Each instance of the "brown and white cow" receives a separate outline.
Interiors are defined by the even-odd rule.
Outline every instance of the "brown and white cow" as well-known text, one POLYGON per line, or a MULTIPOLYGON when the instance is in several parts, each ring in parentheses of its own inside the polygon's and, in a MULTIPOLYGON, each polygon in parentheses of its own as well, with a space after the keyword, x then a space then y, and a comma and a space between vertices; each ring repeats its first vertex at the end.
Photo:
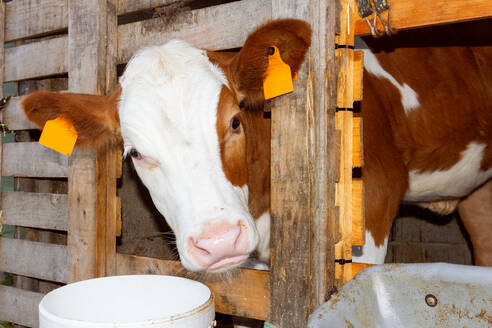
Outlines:
POLYGON ((366 245, 361 256, 354 256, 354 262, 383 263, 391 224, 400 202, 418 203, 433 210, 448 212, 454 208, 462 198, 470 196, 457 207, 473 244, 475 264, 492 265, 492 239, 488 237, 492 234, 492 181, 479 188, 492 177, 492 39, 479 32, 492 29, 492 21, 485 21, 400 32, 396 37, 380 39, 367 38, 357 46, 364 49, 364 98, 360 108, 364 121, 363 131, 365 164, 363 171, 366 193, 366 245))
MULTIPOLYGON (((133 57, 120 81, 121 89, 110 96, 99 96, 37 92, 25 97, 23 104, 27 117, 41 127, 49 120, 61 115, 72 121, 79 135, 78 145, 96 147, 109 141, 118 142, 122 138, 126 154, 131 156, 140 177, 149 190, 155 204, 175 233, 181 261, 187 269, 195 271, 220 271, 239 265, 256 249, 264 262, 269 258, 270 124, 261 111, 264 101, 262 85, 271 46, 277 46, 284 61, 296 72, 310 43, 310 27, 299 20, 280 20, 268 23, 250 35, 240 53, 209 52, 195 48, 182 41, 170 41, 164 45, 142 49, 133 57)), ((390 52, 365 50, 364 100, 363 104, 365 161, 363 172, 365 184, 367 243, 355 261, 373 263, 383 263, 390 226, 401 201, 432 202, 465 197, 492 177, 491 127, 492 73, 486 58, 492 58, 490 49, 440 48, 429 47, 423 49, 403 48, 390 52)), ((483 254, 492 254, 489 235, 492 209, 479 214, 473 205, 488 195, 484 187, 462 204, 464 219, 474 245, 477 264, 492 264, 483 254)))
POLYGON ((311 30, 307 23, 297 20, 279 20, 263 26, 249 36, 239 53, 206 52, 179 40, 173 40, 161 46, 148 47, 137 52, 128 64, 120 82, 120 89, 110 96, 101 96, 39 91, 25 97, 22 103, 27 117, 41 128, 47 121, 61 115, 72 122, 78 134, 78 146, 96 147, 106 143, 123 141, 125 155, 131 156, 137 173, 149 191, 154 203, 174 232, 181 261, 184 267, 192 271, 220 271, 242 264, 253 251, 257 250, 261 259, 269 258, 269 121, 263 118, 263 80, 268 64, 269 53, 276 45, 285 63, 290 66, 293 74, 299 69, 310 43, 311 30))

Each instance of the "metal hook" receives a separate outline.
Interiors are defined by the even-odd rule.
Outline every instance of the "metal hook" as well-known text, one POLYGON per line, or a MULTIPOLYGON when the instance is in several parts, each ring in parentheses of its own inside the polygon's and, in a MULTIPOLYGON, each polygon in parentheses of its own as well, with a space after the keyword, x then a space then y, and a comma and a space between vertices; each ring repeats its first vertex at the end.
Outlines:
POLYGON ((378 38, 384 35, 386 26, 383 20, 377 12, 376 12, 374 16, 373 24, 375 32, 375 33, 373 36, 376 38, 378 38), (377 26, 377 18, 379 18, 383 26, 383 30, 379 30, 377 26))
POLYGON ((394 35, 398 33, 398 29, 392 27, 391 24, 391 5, 392 4, 388 3, 388 9, 387 22, 387 26, 385 26, 385 31, 388 36, 394 35))
POLYGON ((368 17, 365 17, 365 19, 368 25, 372 36, 375 37, 376 35, 374 28, 371 23, 368 17))

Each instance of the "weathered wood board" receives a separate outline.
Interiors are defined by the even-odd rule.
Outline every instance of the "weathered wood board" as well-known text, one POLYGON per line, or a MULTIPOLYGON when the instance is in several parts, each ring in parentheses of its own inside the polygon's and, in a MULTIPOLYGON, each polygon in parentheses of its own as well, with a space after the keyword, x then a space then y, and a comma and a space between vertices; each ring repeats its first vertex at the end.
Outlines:
POLYGON ((118 0, 117 14, 120 15, 126 14, 143 10, 151 9, 153 8, 167 5, 181 1, 182 0, 141 0, 137 1, 133 0, 118 0))
POLYGON ((5 38, 6 42, 23 39, 30 37, 35 37, 64 30, 68 25, 68 11, 67 0, 16 0, 6 3, 6 15, 5 38))
MULTIPOLYGON (((421 0, 390 0, 391 8, 391 26, 398 29, 404 29, 421 27, 425 26, 459 22, 492 17, 492 2, 488 0, 441 0, 437 1, 421 0)), ((361 18, 357 15, 355 30, 356 35, 363 35, 370 34, 369 28, 365 20, 361 18)), ((385 11, 383 16, 386 21, 387 14, 385 11)), ((382 28, 378 21, 379 30, 382 28)), ((373 16, 369 16, 371 21, 373 16)))
MULTIPOLYGON (((266 320, 270 318, 269 279, 270 275, 268 271, 242 269, 237 272, 233 273, 231 278, 203 278, 198 280, 205 284, 211 289, 214 294, 215 300, 215 308, 217 312, 226 313, 240 316, 266 320)), ((121 254, 117 254, 117 274, 164 274, 182 276, 188 276, 185 270, 178 261, 161 260, 157 259, 121 254)), ((197 277, 190 276, 196 280, 197 277)))
POLYGON ((48 76, 66 73, 68 69, 67 62, 67 50, 68 40, 66 36, 59 37, 36 42, 5 49, 5 81, 15 81, 48 76))
POLYGON ((36 142, 21 142, 17 143, 7 143, 3 145, 3 153, 2 174, 5 176, 30 177, 67 177, 68 171, 68 157, 43 146, 36 142))
POLYGON ((66 281, 66 264, 67 258, 66 247, 62 245, 57 245, 30 241, 18 239, 4 238, 0 238, 0 271, 12 273, 35 278, 65 283, 66 281))
POLYGON ((1 222, 11 225, 46 229, 67 231, 67 195, 63 194, 38 193, 30 192, 4 192, 2 199, 2 215, 1 222))
POLYGON ((0 319, 5 321, 14 323, 29 327, 39 327, 38 316, 38 306, 41 300, 44 295, 42 294, 11 287, 0 285, 0 319))
POLYGON ((248 34, 259 25, 271 18, 271 2, 266 0, 241 1, 180 13, 171 24, 167 24, 163 19, 159 18, 122 25, 118 27, 118 51, 117 60, 119 64, 126 63, 137 50, 145 46, 154 45, 160 45, 171 39, 182 39, 197 47, 211 49, 211 50, 237 48, 242 46, 248 34))

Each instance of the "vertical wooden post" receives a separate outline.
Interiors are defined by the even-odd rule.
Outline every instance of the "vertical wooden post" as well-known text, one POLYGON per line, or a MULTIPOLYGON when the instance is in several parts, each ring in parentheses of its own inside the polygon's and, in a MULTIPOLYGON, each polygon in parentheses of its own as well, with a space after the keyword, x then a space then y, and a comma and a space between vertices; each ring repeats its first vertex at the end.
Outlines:
POLYGON ((335 1, 287 1, 273 0, 272 5, 273 18, 292 17, 303 19, 309 22, 313 30, 312 42, 306 61, 302 66, 295 84, 295 93, 279 98, 273 102, 272 115, 272 168, 271 211, 272 215, 271 302, 272 323, 280 327, 306 327, 309 313, 326 300, 327 291, 333 284, 334 257, 333 240, 334 233, 335 173, 335 156, 334 120, 336 93, 336 80, 334 50, 335 16, 335 1))
MULTIPOLYGON (((106 268, 114 271, 115 263, 107 263, 107 224, 106 217, 115 212, 108 208, 107 197, 109 191, 108 184, 111 180, 108 176, 109 166, 113 166, 107 160, 108 154, 97 154, 93 151, 75 150, 69 161, 68 190, 68 229, 67 254, 68 258, 67 279, 71 282, 106 275, 106 268)), ((69 27, 68 56, 69 90, 75 92, 98 94, 105 94, 115 83, 116 74, 113 59, 108 62, 108 56, 114 58, 115 40, 116 8, 113 0, 89 0, 83 1, 69 0, 69 27), (108 43, 108 35, 111 39, 108 43)), ((111 256, 111 261, 115 261, 115 256, 111 256)))
MULTIPOLYGON (((354 33, 356 14, 356 4, 354 0, 340 0, 340 4, 341 8, 339 17, 340 21, 340 32, 337 38, 337 43, 342 46, 335 51, 339 69, 338 76, 337 107, 340 109, 336 114, 336 129, 341 131, 340 152, 340 175, 336 190, 336 203, 339 208, 339 216, 338 229, 340 233, 340 237, 335 246, 335 254, 337 259, 352 260, 352 206, 353 202, 352 197, 353 193, 352 186, 353 150, 353 139, 354 125, 353 114, 354 90, 354 52, 353 48, 343 46, 354 46, 354 33)), ((337 264, 335 268, 335 276, 343 284, 352 278, 352 268, 351 264, 345 265, 337 264)))
MULTIPOLYGON (((5 67, 4 51, 5 21, 5 3, 2 1, 0 4, 0 96, 3 97, 3 86, 5 67)), ((0 133, 0 180, 2 176, 3 150, 3 133, 0 133)), ((1 188, 1 179, 0 182, 0 207, 2 203, 3 196, 1 188)), ((0 122, 3 122, 3 115, 0 110, 0 122)), ((2 213, 0 208, 0 222, 2 218, 2 213)), ((0 223, 0 232, 1 234, 2 229, 0 223)))

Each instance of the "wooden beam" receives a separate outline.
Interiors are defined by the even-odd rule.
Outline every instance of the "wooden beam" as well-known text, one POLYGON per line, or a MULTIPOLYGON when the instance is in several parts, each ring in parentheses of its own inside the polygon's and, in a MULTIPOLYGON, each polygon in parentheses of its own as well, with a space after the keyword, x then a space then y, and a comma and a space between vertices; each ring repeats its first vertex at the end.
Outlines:
POLYGON ((14 323, 29 327, 39 327, 38 314, 38 306, 41 300, 44 295, 42 294, 11 287, 0 285, 0 320, 14 323))
POLYGON ((8 192, 3 193, 2 204, 2 223, 18 226, 67 231, 67 194, 61 194, 39 193, 29 192, 8 192))
MULTIPOLYGON (((352 245, 364 246, 365 242, 365 222, 363 202, 363 184, 361 179, 357 179, 352 181, 352 231, 351 235, 352 241, 352 245)), ((356 274, 353 271, 352 274, 356 274)))
MULTIPOLYGON (((99 152, 97 158, 97 165, 98 183, 97 187, 98 197, 98 249, 100 249, 105 253, 99 255, 98 266, 98 272, 102 275, 116 275, 116 237, 118 233, 118 221, 121 211, 116 194, 117 177, 119 172, 118 166, 121 162, 121 150, 120 145, 106 145, 103 152, 99 152)), ((106 65, 105 69, 106 87, 105 93, 108 94, 115 90, 117 86, 116 58, 117 48, 117 0, 107 0, 107 5, 104 10, 105 12, 107 28, 106 33, 106 58, 106 65)))
POLYGON ((65 283, 66 281, 66 272, 67 254, 65 246, 24 240, 20 239, 0 238, 0 271, 41 279, 65 283))
MULTIPOLYGON (((116 211, 117 207, 116 194, 116 149, 108 149, 99 153, 76 150, 70 159, 69 170, 69 191, 68 252, 69 260, 68 278, 70 282, 90 278, 114 274, 116 266, 116 211)), ((69 90, 79 92, 95 94, 106 94, 116 86, 116 35, 117 31, 116 8, 116 1, 110 0, 106 1, 92 0, 85 1, 69 0, 69 66, 69 90)))
POLYGON ((334 54, 335 2, 303 1, 279 1, 272 1, 272 18, 293 17, 307 20, 313 29, 312 42, 306 61, 302 66, 292 94, 280 97, 272 102, 272 164, 271 173, 272 255, 271 260, 272 322, 278 327, 306 327, 308 316, 314 308, 326 301, 327 291, 333 284, 334 255, 333 244, 334 227, 333 223, 335 190, 333 182, 335 178, 335 141, 333 137, 336 85, 334 54))
MULTIPOLYGON (((353 111, 349 110, 341 110, 336 113, 336 129, 341 130, 340 157, 340 174, 337 186, 336 203, 339 208, 338 230, 341 235, 335 246, 336 259, 352 260, 352 182, 353 154, 353 111)), ((335 51, 338 65, 338 74, 337 107, 343 109, 352 109, 354 101, 354 50, 349 48, 340 48, 335 51)), ((339 17, 340 23, 340 33, 337 37, 337 44, 344 45, 354 45, 354 22, 352 17, 355 17, 355 0, 341 0, 340 3, 341 8, 339 17)), ((352 278, 350 267, 337 264, 335 267, 335 277, 343 283, 352 278)))
POLYGON ((226 4, 190 11, 186 11, 178 14, 172 23, 168 23, 161 18, 157 18, 145 21, 122 25, 118 27, 118 64, 126 63, 137 50, 143 47, 151 45, 160 45, 172 39, 182 39, 197 47, 206 48, 211 50, 237 48, 242 46, 248 34, 256 27, 271 18, 271 2, 266 0, 250 0, 233 2, 226 4))
POLYGON ((352 160, 352 167, 363 167, 363 151, 362 130, 363 126, 361 117, 353 117, 353 137, 352 160))
POLYGON ((142 0, 138 1, 132 0, 118 0, 117 3, 118 4, 117 9, 117 14, 120 15, 146 10, 152 9, 158 7, 164 6, 181 1, 182 0, 142 0))
POLYGON ((68 157, 43 146, 36 142, 19 142, 17 143, 8 143, 3 145, 3 152, 2 174, 5 176, 28 177, 67 177, 68 173, 68 157))
MULTIPOLYGON (((99 276, 97 269, 98 256, 97 239, 97 172, 96 153, 86 150, 76 149, 70 158, 69 164, 68 187, 68 237, 67 241, 68 257, 67 280, 71 282, 92 278, 99 276)), ((101 46, 102 29, 105 33, 105 18, 100 16, 99 1, 95 0, 86 1, 68 0, 68 6, 69 12, 68 53, 69 90, 75 92, 101 94, 105 91, 105 68, 103 64, 105 57, 105 48, 101 46)))
POLYGON ((65 73, 67 72, 67 37, 63 36, 55 38, 27 44, 5 49, 5 81, 13 81, 50 76, 65 73))
MULTIPOLYGON (((435 25, 460 22, 479 19, 483 19, 492 17, 492 2, 488 0, 435 0, 431 1, 427 0, 390 0, 391 6, 391 26, 398 29, 407 29, 435 25)), ((355 34, 360 36, 370 34, 369 28, 365 20, 361 18, 357 14, 356 19, 355 34)), ((385 20, 388 14, 383 13, 385 20)), ((381 24, 378 25, 381 30, 381 24)))
POLYGON ((243 269, 235 271, 232 276, 226 277, 216 276, 212 275, 208 276, 194 276, 193 273, 188 273, 181 265, 179 261, 162 260, 117 253, 117 275, 130 274, 161 274, 188 277, 200 281, 208 286, 213 292, 215 299, 215 308, 217 312, 245 317, 267 320, 270 318, 270 308, 269 283, 270 273, 266 271, 243 269))
POLYGON ((5 41, 7 42, 29 38, 37 37, 62 31, 68 27, 68 11, 67 0, 17 0, 6 3, 6 12, 5 41))

